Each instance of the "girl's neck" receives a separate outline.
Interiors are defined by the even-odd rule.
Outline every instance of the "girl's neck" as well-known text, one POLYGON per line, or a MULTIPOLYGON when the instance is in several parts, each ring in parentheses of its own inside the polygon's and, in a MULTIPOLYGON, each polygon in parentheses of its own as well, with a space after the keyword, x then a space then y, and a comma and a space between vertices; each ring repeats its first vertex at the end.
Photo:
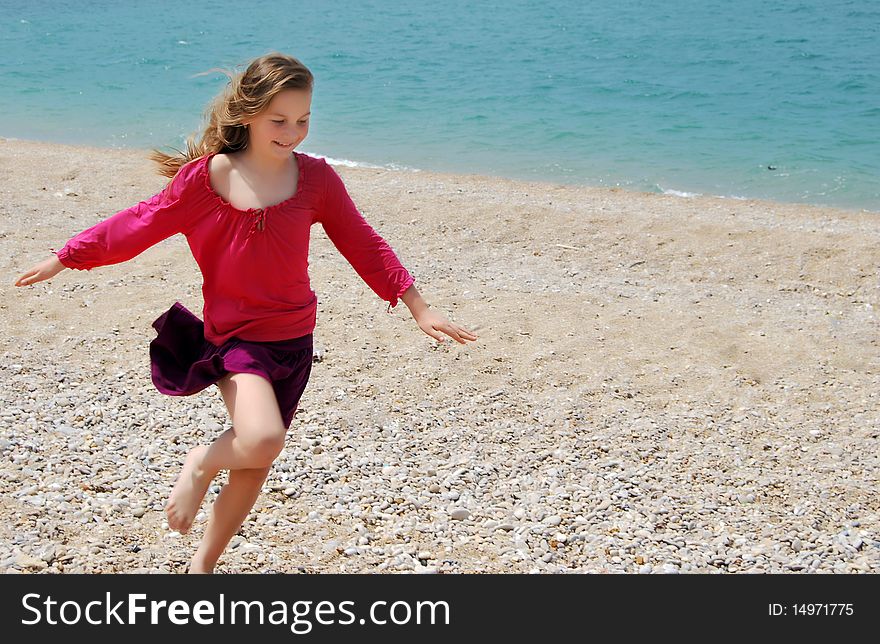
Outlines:
POLYGON ((250 148, 246 148, 237 154, 240 163, 258 173, 262 175, 281 174, 288 172, 291 165, 295 163, 295 158, 293 152, 285 158, 281 158, 258 154, 250 148))

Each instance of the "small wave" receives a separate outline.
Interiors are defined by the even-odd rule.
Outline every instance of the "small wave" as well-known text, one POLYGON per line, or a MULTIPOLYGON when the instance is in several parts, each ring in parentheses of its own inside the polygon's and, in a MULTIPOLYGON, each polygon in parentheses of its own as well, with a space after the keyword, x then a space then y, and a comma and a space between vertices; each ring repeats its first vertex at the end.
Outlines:
POLYGON ((560 131, 555 133, 548 137, 548 140, 553 142, 565 140, 578 137, 578 133, 570 131, 560 131))
POLYGON ((681 124, 677 124, 667 127, 659 128, 656 132, 665 133, 676 133, 694 130, 706 129, 704 125, 697 123, 683 123, 681 124))
POLYGON ((675 196, 685 198, 689 198, 701 196, 701 193, 688 192, 684 191, 680 191, 672 189, 664 189, 661 187, 660 189, 663 195, 675 196))
POLYGON ((672 94, 667 97, 671 100, 685 99, 692 98, 710 98, 710 94, 702 91, 694 90, 682 90, 672 94))
POLYGON ((179 40, 178 42, 177 40, 177 44, 183 45, 187 45, 191 44, 187 41, 183 40, 179 40))
POLYGON ((385 165, 346 159, 339 159, 313 152, 302 151, 312 157, 323 159, 332 165, 354 168, 362 168, 402 171, 420 172, 420 169, 393 163, 383 164, 385 165))
POLYGON ((845 90, 862 90, 867 88, 867 85, 859 80, 855 79, 847 79, 837 84, 836 89, 845 90))

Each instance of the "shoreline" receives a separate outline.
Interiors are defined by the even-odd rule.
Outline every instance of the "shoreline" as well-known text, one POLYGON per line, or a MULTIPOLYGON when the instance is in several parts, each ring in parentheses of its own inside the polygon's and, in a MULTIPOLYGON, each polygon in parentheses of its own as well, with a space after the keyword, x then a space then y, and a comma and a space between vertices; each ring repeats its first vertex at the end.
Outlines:
MULTIPOLYGON (((320 298, 314 346, 322 351, 281 454, 254 509, 217 572, 542 572, 709 573, 880 572, 880 430, 876 250, 880 241, 877 213, 757 201, 691 198, 475 176, 338 167, 347 188, 367 220, 394 248, 428 302, 481 337, 476 344, 435 346, 399 305, 390 316, 316 225, 309 254, 312 287, 320 298)), ((0 570, 8 572, 181 572, 202 530, 214 487, 190 536, 167 532, 162 509, 188 447, 215 438, 229 422, 215 388, 189 398, 164 397, 152 387, 147 364, 152 321, 175 301, 201 312, 200 276, 183 237, 174 236, 128 262, 91 271, 65 271, 49 282, 18 290, 11 285, 19 273, 84 228, 158 191, 165 183, 141 152, 14 141, 0 139, 0 243, 7 282, 0 314, 6 332, 0 341, 0 570)))
MULTIPOLYGON (((880 215, 880 209, 874 210, 866 208, 846 207, 790 201, 699 193, 658 187, 659 191, 640 190, 632 187, 607 186, 573 182, 563 182, 551 180, 527 179, 476 173, 455 173, 438 171, 392 164, 384 165, 363 161, 336 158, 310 152, 305 153, 325 159, 333 166, 361 170, 379 170, 393 172, 421 173, 451 177, 468 177, 477 179, 507 181, 546 186, 550 188, 558 186, 577 189, 604 190, 616 193, 621 192, 643 195, 654 195, 672 197, 687 200, 701 198, 722 200, 734 203, 749 202, 831 210, 836 210, 847 213, 880 215)), ((130 147, 105 147, 74 143, 60 143, 42 140, 0 136, 0 143, 6 142, 52 146, 61 146, 75 149, 140 154, 146 156, 151 149, 130 147)))

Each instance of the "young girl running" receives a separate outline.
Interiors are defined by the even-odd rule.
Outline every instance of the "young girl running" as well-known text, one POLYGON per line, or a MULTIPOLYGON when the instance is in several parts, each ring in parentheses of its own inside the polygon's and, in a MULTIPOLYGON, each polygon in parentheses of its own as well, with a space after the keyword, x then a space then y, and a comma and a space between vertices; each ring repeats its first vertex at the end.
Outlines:
POLYGON ((153 154, 162 174, 172 179, 164 190, 73 237, 61 250, 21 275, 15 286, 31 285, 51 278, 65 268, 86 269, 127 261, 172 234, 183 233, 203 276, 204 323, 177 302, 153 323, 158 335, 150 344, 152 381, 161 393, 188 396, 217 383, 233 424, 211 444, 190 449, 166 507, 169 528, 184 533, 190 528, 212 480, 222 470, 229 470, 228 480, 215 501, 203 538, 191 561, 190 573, 209 573, 253 506, 272 464, 283 448, 285 436, 310 375, 317 298, 310 287, 307 266, 310 226, 320 223, 333 243, 376 294, 394 306, 402 299, 422 331, 442 343, 444 334, 463 344, 478 337, 429 308, 413 284, 414 280, 391 249, 358 212, 337 173, 325 161, 294 151, 308 133, 313 81, 312 73, 298 59, 275 53, 254 60, 243 73, 236 75, 210 108, 208 124, 199 140, 188 142, 186 155, 153 154))

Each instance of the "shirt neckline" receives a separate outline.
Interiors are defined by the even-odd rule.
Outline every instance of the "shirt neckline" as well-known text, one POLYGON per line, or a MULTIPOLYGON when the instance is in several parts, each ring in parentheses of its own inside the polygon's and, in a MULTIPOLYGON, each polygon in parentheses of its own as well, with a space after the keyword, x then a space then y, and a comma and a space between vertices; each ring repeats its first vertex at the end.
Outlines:
POLYGON ((299 197, 302 192, 305 174, 303 154, 294 151, 292 152, 297 162, 298 173, 297 186, 293 195, 277 203, 261 208, 249 208, 245 210, 236 207, 221 196, 211 185, 209 166, 211 160, 217 153, 215 152, 205 155, 203 166, 203 180, 205 188, 214 200, 222 206, 237 213, 246 214, 263 213, 271 209, 282 207, 295 200, 299 197))

